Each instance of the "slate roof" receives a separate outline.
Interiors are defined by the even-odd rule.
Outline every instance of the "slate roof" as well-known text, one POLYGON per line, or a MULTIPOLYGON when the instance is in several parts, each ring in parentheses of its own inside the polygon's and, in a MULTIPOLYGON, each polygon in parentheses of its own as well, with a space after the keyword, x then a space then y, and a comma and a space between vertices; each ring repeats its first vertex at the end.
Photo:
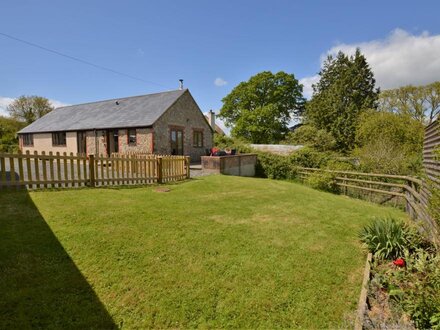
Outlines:
POLYGON ((68 106, 57 108, 21 130, 17 133, 37 133, 61 131, 91 130, 98 129, 136 127, 147 127, 153 125, 160 116, 180 97, 187 91, 187 89, 122 98, 68 106))

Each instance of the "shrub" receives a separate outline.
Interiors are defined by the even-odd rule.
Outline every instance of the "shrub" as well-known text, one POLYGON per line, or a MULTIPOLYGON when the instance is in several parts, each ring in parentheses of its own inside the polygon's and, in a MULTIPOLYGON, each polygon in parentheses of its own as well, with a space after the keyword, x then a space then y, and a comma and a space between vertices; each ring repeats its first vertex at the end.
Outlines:
POLYGON ((256 176, 263 177, 273 179, 295 179, 297 175, 297 167, 290 163, 288 157, 284 156, 276 155, 268 153, 259 152, 258 154, 256 168, 256 176))
MULTIPOLYGON (((372 271, 373 277, 370 283, 371 292, 380 305, 387 301, 377 295, 377 291, 382 294, 386 292, 389 298, 390 315, 395 314, 409 316, 417 329, 440 329, 440 256, 431 243, 425 240, 415 228, 403 222, 392 219, 378 219, 363 229, 360 234, 361 239, 375 255, 374 267, 372 271), (398 269, 385 259, 403 257, 406 266, 398 269)), ((382 324, 386 328, 394 326, 382 324)))
POLYGON ((376 140, 368 143, 354 151, 353 155, 359 159, 360 165, 360 170, 364 172, 370 172, 401 175, 418 174, 420 171, 422 164, 421 152, 419 153, 408 152, 405 148, 394 141, 379 138, 376 140))
POLYGON ((422 153, 424 133, 423 125, 418 121, 409 116, 387 112, 368 111, 361 116, 359 124, 357 128, 356 135, 357 148, 354 153, 359 159, 363 171, 390 174, 418 174, 422 167, 422 153))
POLYGON ((306 147, 292 153, 289 157, 289 161, 293 164, 297 166, 303 167, 318 168, 324 167, 335 155, 329 152, 320 152, 310 147, 306 147))
POLYGON ((336 183, 335 175, 331 173, 327 172, 318 172, 318 171, 309 175, 306 180, 306 183, 312 187, 312 188, 324 191, 335 193, 339 193, 339 187, 336 183))
POLYGON ((429 200, 429 210, 431 215, 440 226, 440 189, 435 187, 432 183, 431 186, 431 196, 429 200))
POLYGON ((404 250, 413 250, 421 244, 422 240, 419 234, 417 234, 416 229, 410 227, 403 222, 392 219, 377 219, 362 229, 359 235, 362 242, 366 244, 369 250, 379 259, 393 259, 404 256, 404 250))
MULTIPOLYGON (((335 164, 341 164, 346 162, 337 162, 337 154, 329 152, 320 152, 312 148, 306 147, 295 152, 288 156, 277 155, 264 152, 257 152, 258 156, 256 170, 256 175, 260 177, 265 177, 275 179, 294 179, 297 177, 298 167, 321 168, 332 162, 335 164)), ((331 191, 338 191, 335 189, 331 188, 331 191)), ((322 190, 330 191, 327 188, 322 190)))
POLYGON ((424 249, 416 249, 413 253, 405 252, 405 257, 407 268, 402 274, 394 273, 390 280, 394 286, 399 287, 404 293, 399 302, 402 306, 405 312, 408 313, 418 329, 440 329, 440 256, 424 249))
POLYGON ((291 144, 297 144, 309 146, 314 148, 320 151, 324 151, 335 150, 336 142, 332 135, 326 131, 322 129, 318 129, 311 125, 304 125, 296 129, 294 132, 288 133, 284 142, 282 143, 291 144))
POLYGON ((372 110, 362 114, 360 118, 356 133, 356 143, 361 146, 365 145, 378 140, 384 140, 397 143, 398 145, 403 147, 404 149, 414 153, 420 153, 423 147, 424 131, 424 127, 422 123, 408 115, 398 114, 390 112, 380 112, 372 110))
MULTIPOLYGON (((431 196, 429 200, 429 210, 431 215, 440 226, 440 188, 437 183, 436 185, 434 182, 429 182, 428 180, 428 184, 430 188, 431 194, 431 196)), ((436 151, 436 155, 437 155, 436 159, 440 161, 440 149, 439 147, 436 151)))
POLYGON ((356 165, 355 167, 354 162, 349 159, 345 158, 346 159, 330 159, 327 163, 325 167, 326 169, 338 171, 353 171, 357 170, 356 165))

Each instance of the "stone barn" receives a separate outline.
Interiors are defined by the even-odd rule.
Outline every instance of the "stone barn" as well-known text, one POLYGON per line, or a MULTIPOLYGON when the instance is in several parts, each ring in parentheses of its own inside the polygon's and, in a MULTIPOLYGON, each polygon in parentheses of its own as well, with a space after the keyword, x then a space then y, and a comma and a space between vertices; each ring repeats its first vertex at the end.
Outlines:
POLYGON ((80 153, 109 156, 113 153, 145 153, 190 156, 192 161, 198 162, 213 145, 213 130, 197 104, 187 88, 173 91, 108 100, 75 105, 57 108, 34 122, 20 131, 19 136, 20 149, 24 152, 55 152, 80 153))

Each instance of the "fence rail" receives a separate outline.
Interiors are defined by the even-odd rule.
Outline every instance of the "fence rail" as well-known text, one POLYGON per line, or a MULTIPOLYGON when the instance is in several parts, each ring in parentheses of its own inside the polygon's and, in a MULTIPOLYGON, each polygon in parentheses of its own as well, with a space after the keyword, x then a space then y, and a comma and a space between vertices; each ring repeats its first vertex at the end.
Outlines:
POLYGON ((28 153, 12 154, 0 153, 0 188, 28 187, 28 189, 78 187, 88 186, 93 187, 115 185, 134 185, 160 183, 183 180, 189 177, 189 157, 181 156, 151 156, 147 157, 139 155, 114 155, 108 157, 78 154, 42 153, 28 153))
POLYGON ((417 178, 406 176, 380 174, 343 171, 328 170, 312 168, 305 168, 301 167, 298 172, 301 180, 305 180, 314 173, 330 173, 343 194, 349 195, 353 195, 353 192, 361 192, 365 194, 378 194, 390 197, 386 201, 394 198, 398 198, 404 202, 406 212, 414 219, 420 220, 429 235, 435 243, 440 243, 439 238, 439 231, 435 222, 431 217, 428 211, 428 203, 426 197, 423 193, 426 189, 426 185, 424 181, 417 178))

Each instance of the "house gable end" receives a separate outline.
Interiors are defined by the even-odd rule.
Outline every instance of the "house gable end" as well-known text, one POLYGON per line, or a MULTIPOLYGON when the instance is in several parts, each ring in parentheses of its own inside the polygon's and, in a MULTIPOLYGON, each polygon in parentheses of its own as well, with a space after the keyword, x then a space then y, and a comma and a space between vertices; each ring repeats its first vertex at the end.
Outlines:
POLYGON ((159 118, 153 125, 154 133, 154 152, 160 154, 167 154, 172 153, 170 141, 171 130, 176 127, 183 128, 184 150, 184 154, 190 156, 193 161, 198 161, 202 155, 206 154, 206 149, 212 148, 212 142, 213 132, 211 127, 192 96, 188 90, 186 90, 159 118), (203 131, 203 141, 202 146, 195 146, 193 132, 195 131, 203 131))
POLYGON ((158 119, 154 122, 153 127, 159 122, 164 118, 162 117, 166 117, 170 115, 169 112, 173 112, 175 109, 176 104, 178 105, 180 100, 185 98, 189 98, 198 111, 196 112, 202 117, 200 117, 206 124, 211 130, 212 134, 214 131, 203 113, 197 103, 187 88, 184 93, 180 96, 160 115, 158 119))

